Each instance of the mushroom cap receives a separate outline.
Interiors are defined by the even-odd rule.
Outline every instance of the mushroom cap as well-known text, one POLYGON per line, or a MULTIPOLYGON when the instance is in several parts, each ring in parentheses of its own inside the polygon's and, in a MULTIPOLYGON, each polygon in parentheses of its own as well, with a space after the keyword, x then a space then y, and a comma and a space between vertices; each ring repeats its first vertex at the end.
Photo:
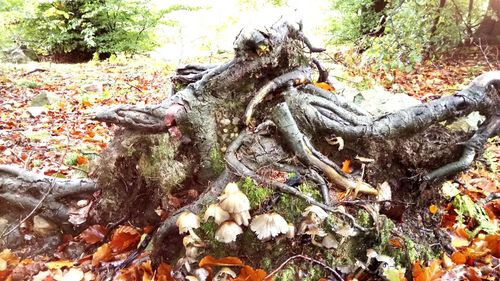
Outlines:
POLYGON ((239 225, 232 221, 227 221, 223 223, 222 223, 220 227, 217 230, 215 234, 215 239, 220 242, 226 243, 230 243, 236 241, 236 236, 244 232, 243 231, 242 229, 239 225))
POLYGON ((239 225, 241 225, 248 226, 250 218, 251 218, 249 211, 242 211, 244 212, 230 214, 235 222, 239 225))
POLYGON ((181 234, 187 232, 190 230, 200 227, 200 218, 196 215, 193 213, 189 211, 184 211, 184 212, 180 214, 176 222, 177 227, 178 226, 180 235, 181 234))
POLYGON ((286 234, 287 238, 291 238, 290 239, 295 237, 295 233, 296 229, 294 225, 295 224, 289 223, 288 226, 288 230, 286 234))
POLYGON ((228 192, 225 191, 222 195, 218 197, 220 207, 226 211, 230 213, 239 213, 245 211, 250 211, 250 204, 249 200, 245 194, 239 190, 237 186, 235 188, 231 187, 228 192))
POLYGON ((303 213, 301 214, 305 217, 310 215, 311 213, 316 215, 320 220, 322 223, 328 216, 328 214, 321 208, 317 206, 313 205, 312 205, 308 207, 307 207, 303 213))
POLYGON ((328 249, 337 248, 339 244, 337 240, 336 241, 335 237, 330 233, 323 238, 321 245, 328 249))
POLYGON ((280 215, 276 213, 269 214, 264 214, 256 216, 252 221, 250 225, 251 230, 255 232, 260 240, 270 239, 268 238, 274 237, 282 233, 285 234, 289 231, 289 226, 285 219, 280 215))
POLYGON ((205 245, 205 244, 201 239, 200 237, 196 235, 191 235, 195 233, 193 232, 192 234, 188 235, 183 238, 183 243, 184 247, 192 246, 197 247, 204 247, 205 245))
MULTIPOLYGON (((236 274, 233 270, 228 267, 224 267, 220 269, 215 276, 214 280, 220 280, 216 278, 224 277, 227 277, 236 278, 236 274)), ((227 280, 225 279, 219 279, 222 280, 227 280)), ((231 278, 230 280, 232 280, 231 278)))
POLYGON ((211 204, 207 209, 205 213, 203 218, 206 223, 210 217, 214 217, 214 219, 217 225, 219 225, 230 218, 230 214, 223 209, 217 204, 211 204))
POLYGON ((225 188, 223 192, 225 194, 230 194, 235 192, 239 192, 240 191, 238 185, 236 183, 232 182, 230 183, 228 183, 225 188))

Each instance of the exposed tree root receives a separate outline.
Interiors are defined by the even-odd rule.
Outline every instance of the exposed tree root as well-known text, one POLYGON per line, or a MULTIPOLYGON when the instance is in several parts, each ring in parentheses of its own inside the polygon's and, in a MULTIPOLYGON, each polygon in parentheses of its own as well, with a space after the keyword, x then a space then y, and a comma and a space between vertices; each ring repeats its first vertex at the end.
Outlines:
MULTIPOLYGON (((135 106, 125 105, 113 107, 96 114, 95 119, 144 133, 169 133, 192 163, 193 178, 183 180, 182 185, 195 184, 208 186, 196 201, 175 211, 159 227, 152 240, 153 248, 152 257, 156 266, 164 259, 175 260, 183 246, 175 222, 181 211, 188 210, 197 213, 209 202, 214 201, 228 182, 235 179, 231 172, 241 177, 249 177, 278 191, 292 194, 326 210, 340 215, 349 220, 352 225, 362 230, 367 229, 357 224, 353 216, 329 204, 328 183, 349 191, 359 192, 368 196, 377 194, 376 185, 382 183, 376 179, 366 182, 344 173, 332 159, 344 152, 332 151, 320 146, 326 137, 342 137, 355 151, 364 149, 355 145, 375 143, 372 147, 402 138, 408 138, 440 122, 449 121, 477 110, 488 119, 466 145, 462 158, 443 167, 425 167, 426 181, 432 181, 457 172, 469 166, 489 136, 500 134, 499 106, 500 72, 493 72, 478 77, 464 90, 431 102, 374 117, 364 109, 340 96, 312 85, 313 65, 319 70, 319 82, 329 82, 328 71, 309 54, 325 50, 313 46, 301 29, 301 24, 280 21, 270 28, 240 33, 234 42, 235 58, 221 65, 191 65, 178 69, 172 80, 175 84, 171 95, 160 105, 135 106), (321 190, 326 203, 320 203, 291 186, 260 175, 257 171, 264 166, 273 166, 281 170, 296 170, 312 179, 321 190)), ((68 221, 68 208, 58 200, 68 196, 91 193, 100 187, 90 180, 65 180, 39 176, 17 168, 0 165, 0 201, 27 211, 35 209, 61 222, 68 221)), ((138 193, 144 183, 135 166, 140 161, 139 156, 128 164, 124 150, 113 168, 124 170, 112 175, 119 178, 131 174, 130 178, 113 181, 123 183, 124 193, 136 196, 150 196, 138 193)), ((128 206, 117 201, 115 206, 128 206)), ((114 204, 114 197, 107 203, 114 204)))

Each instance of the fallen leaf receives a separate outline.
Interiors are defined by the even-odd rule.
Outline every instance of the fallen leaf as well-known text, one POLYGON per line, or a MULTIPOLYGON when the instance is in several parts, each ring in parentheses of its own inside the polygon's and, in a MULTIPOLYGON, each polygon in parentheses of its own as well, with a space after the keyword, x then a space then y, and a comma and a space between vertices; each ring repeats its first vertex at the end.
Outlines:
POLYGON ((80 155, 78 155, 76 159, 77 164, 79 165, 83 165, 88 163, 88 159, 84 156, 80 155))
POLYGON ((244 265, 241 269, 239 275, 233 280, 236 281, 263 281, 266 276, 267 275, 265 271, 261 269, 255 269, 247 265, 244 265))
POLYGON ((100 225, 92 225, 83 231, 80 235, 81 238, 88 244, 94 244, 101 241, 104 237, 107 231, 105 227, 100 225))
POLYGON ((434 204, 433 204, 429 206, 429 212, 432 214, 436 214, 438 210, 438 207, 434 204))
POLYGON ((454 252, 451 256, 451 260, 456 264, 465 264, 467 260, 467 258, 463 253, 456 251, 458 252, 454 252))
POLYGON ((112 259, 112 252, 110 247, 108 243, 105 243, 99 247, 93 255, 92 258, 92 265, 95 266, 99 265, 100 262, 104 261, 108 261, 112 259))
POLYGON ((130 226, 121 226, 114 232, 109 245, 112 252, 116 253, 120 253, 135 247, 140 240, 141 235, 136 229, 130 226))
POLYGON ((62 260, 58 260, 60 261, 56 261, 48 262, 45 264, 48 269, 60 269, 66 267, 70 267, 74 266, 75 263, 72 261, 62 260))
POLYGON ((205 257, 201 259, 199 263, 199 267, 212 266, 243 266, 244 264, 242 260, 236 257, 226 257, 218 259, 211 256, 205 256, 205 257))
POLYGON ((328 83, 322 82, 314 82, 314 84, 315 86, 320 88, 324 90, 330 91, 334 91, 334 88, 330 85, 328 83))
POLYGON ((351 164, 350 160, 344 160, 342 163, 342 168, 341 168, 344 173, 350 174, 352 171, 353 170, 350 164, 351 164))

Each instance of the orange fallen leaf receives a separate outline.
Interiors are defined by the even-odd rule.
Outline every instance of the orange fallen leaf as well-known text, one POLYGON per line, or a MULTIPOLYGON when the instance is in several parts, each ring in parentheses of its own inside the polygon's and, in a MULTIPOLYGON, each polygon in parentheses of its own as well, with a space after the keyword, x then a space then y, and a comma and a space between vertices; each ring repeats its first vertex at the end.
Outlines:
POLYGON ((84 156, 80 155, 78 155, 76 161, 78 165, 83 165, 88 163, 88 159, 84 156))
POLYGON ((110 242, 110 249, 115 253, 120 253, 124 251, 128 250, 136 246, 140 240, 141 235, 136 229, 130 226, 121 226, 114 232, 110 242))
POLYGON ((438 277, 439 273, 442 271, 441 264, 440 266, 441 261, 437 259, 436 259, 432 261, 428 267, 423 267, 421 266, 419 261, 415 262, 412 269, 413 277, 415 281, 429 281, 433 280, 438 277))
POLYGON ((86 107, 92 106, 92 103, 91 102, 87 100, 83 100, 82 103, 83 106, 86 107))
POLYGON ((330 91, 334 91, 334 88, 330 85, 328 83, 322 82, 315 82, 314 85, 324 90, 330 91))
POLYGON ((214 256, 205 256, 205 257, 201 259, 199 263, 199 267, 212 266, 243 266, 244 264, 242 260, 236 257, 226 257, 218 259, 213 257, 214 256))
POLYGON ((438 210, 438 207, 434 204, 433 204, 429 206, 429 210, 431 214, 436 214, 438 210))
POLYGON ((456 251, 458 252, 454 252, 451 256, 451 260, 455 263, 458 264, 465 264, 467 260, 467 258, 463 253, 456 251))
POLYGON ((157 269, 156 272, 155 280, 158 281, 175 281, 171 275, 172 268, 169 264, 165 263, 161 263, 157 269))
POLYGON ((401 239, 391 239, 387 242, 389 242, 389 244, 396 248, 402 248, 403 246, 401 241, 399 240, 401 239))
POLYGON ((92 258, 92 265, 95 266, 100 265, 98 264, 102 261, 108 261, 112 259, 112 252, 110 247, 108 243, 105 243, 99 247, 93 255, 92 258))
POLYGON ((267 275, 265 271, 261 269, 255 269, 247 265, 244 265, 241 269, 239 275, 233 280, 236 281, 263 281, 266 276, 267 275))
POLYGON ((106 233, 106 229, 104 226, 100 225, 92 225, 83 231, 80 235, 81 238, 88 244, 94 244, 101 241, 104 237, 106 233))
POLYGON ((342 168, 341 168, 344 173, 350 174, 352 171, 353 170, 351 166, 350 167, 351 161, 349 160, 344 160, 342 163, 342 168))

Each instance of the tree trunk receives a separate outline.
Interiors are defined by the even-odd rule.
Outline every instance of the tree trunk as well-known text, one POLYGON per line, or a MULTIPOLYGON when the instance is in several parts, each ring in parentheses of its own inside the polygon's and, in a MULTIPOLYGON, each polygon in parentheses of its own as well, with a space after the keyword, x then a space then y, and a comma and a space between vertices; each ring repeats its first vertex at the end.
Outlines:
POLYGON ((500 0, 490 0, 489 3, 486 14, 483 19, 475 33, 474 38, 477 40, 481 40, 482 43, 491 44, 500 44, 500 0))
MULTIPOLYGON (((74 224, 80 229, 95 223, 103 224, 126 220, 137 226, 160 225, 152 238, 153 251, 151 256, 156 266, 163 260, 174 262, 180 255, 183 246, 175 222, 181 212, 187 210, 197 213, 216 198, 228 182, 248 178, 279 193, 287 193, 335 214, 359 231, 368 230, 339 205, 364 206, 338 201, 331 193, 332 187, 371 198, 379 193, 377 186, 387 181, 402 200, 409 200, 411 192, 434 187, 433 183, 467 168, 488 138, 500 132, 500 72, 493 72, 479 76, 464 90, 431 102, 386 114, 375 116, 339 95, 320 88, 313 83, 313 65, 319 69, 321 82, 330 83, 327 73, 317 60, 311 58, 312 54, 324 49, 313 47, 301 30, 301 24, 281 21, 267 29, 242 31, 234 41, 235 57, 229 62, 219 65, 189 65, 178 70, 173 79, 176 91, 161 104, 142 106, 117 106, 98 113, 95 119, 123 127, 105 152, 91 180, 77 181, 26 177, 28 172, 1 166, 0 189, 0 205, 13 207, 21 194, 27 202, 15 217, 28 217, 38 214, 46 216, 59 225, 68 224, 67 209, 58 199, 99 191, 89 207, 90 215, 74 224), (488 118, 472 136, 448 131, 441 123, 473 112, 478 111, 488 118), (304 181, 310 182, 320 190, 321 200, 302 192, 287 181, 281 181, 268 176, 265 171, 284 174, 292 172, 304 181), (186 194, 188 190, 201 194, 178 209, 172 209, 168 198, 174 191, 186 194), (335 164, 350 158, 355 166, 363 166, 363 173, 355 175, 347 174, 335 164), (326 141, 333 137, 342 137, 346 147, 341 151, 326 141), (169 216, 162 223, 155 211, 160 206, 169 216), (356 155, 374 159, 368 163, 356 159, 356 155), (56 193, 51 191, 51 185, 61 186, 56 193), (36 208, 38 201, 44 207, 36 208)), ((22 239, 22 235, 13 231, 4 236, 10 241, 22 239)), ((373 216, 376 227, 379 221, 373 216)))

